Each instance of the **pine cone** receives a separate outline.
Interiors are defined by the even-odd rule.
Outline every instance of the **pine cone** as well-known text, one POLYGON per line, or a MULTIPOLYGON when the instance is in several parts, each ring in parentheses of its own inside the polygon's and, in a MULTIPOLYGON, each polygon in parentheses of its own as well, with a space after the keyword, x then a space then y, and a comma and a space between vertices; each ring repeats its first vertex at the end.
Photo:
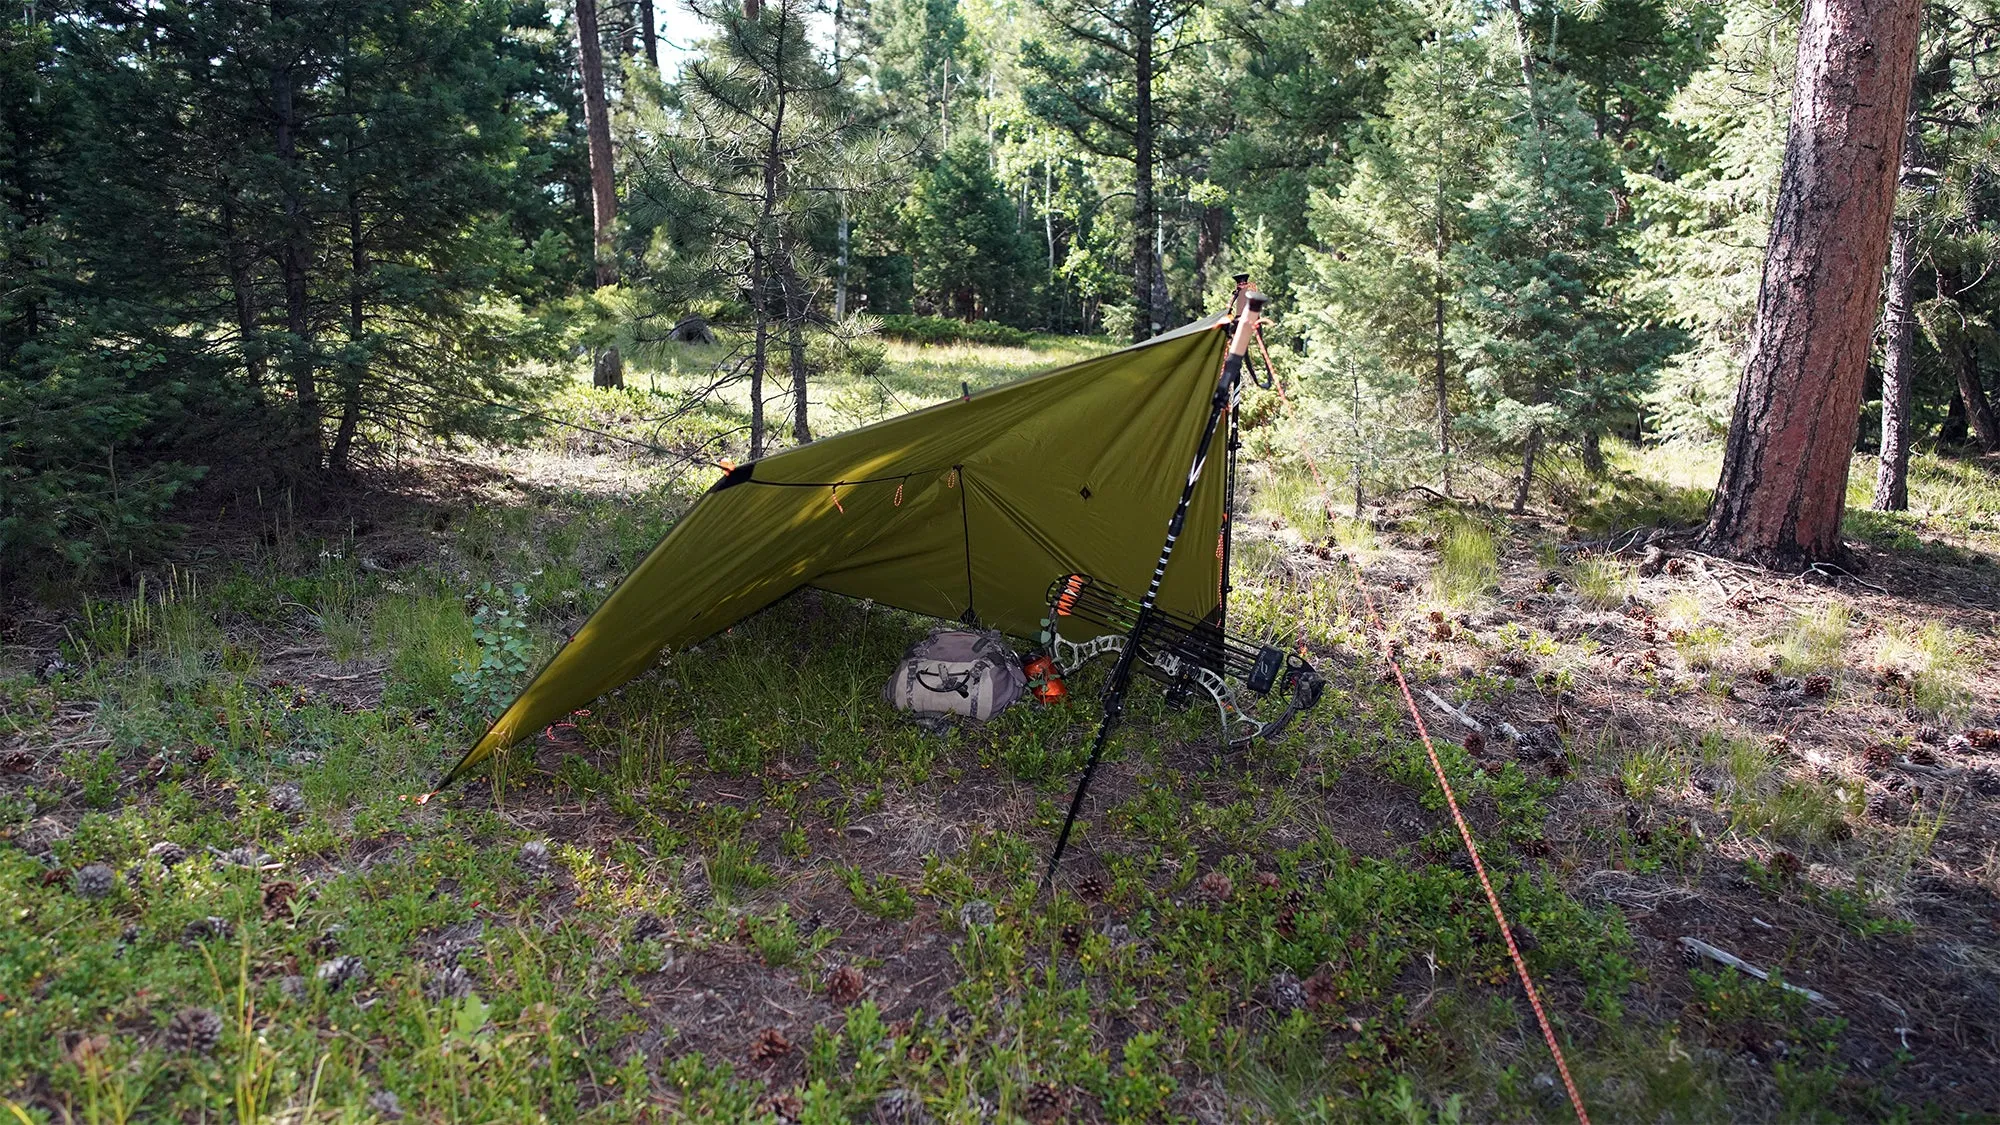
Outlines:
POLYGON ((1812 698, 1823 698, 1829 694, 1832 686, 1832 681, 1830 677, 1824 674, 1814 674, 1804 680, 1803 687, 1805 694, 1812 698))
POLYGON ((1233 881, 1225 874, 1220 871, 1210 871, 1199 880, 1197 887, 1198 892, 1203 898, 1213 902, 1226 902, 1233 893, 1233 881))
POLYGON ((523 871, 532 876, 539 877, 547 874, 550 868, 549 846, 545 841, 533 840, 523 844, 517 853, 517 862, 523 871))
POLYGON ((1051 1125, 1064 1119, 1070 1108, 1070 1097, 1066 1090, 1054 1083, 1043 1082, 1030 1087, 1024 1099, 1023 1115, 1035 1125, 1051 1125))
POLYGON ((1077 890, 1080 895, 1094 899, 1102 899, 1107 890, 1107 884, 1101 875, 1093 873, 1084 876, 1077 882, 1077 890))
POLYGON ((188 922, 183 930, 183 940, 189 944, 195 944, 205 940, 225 940, 231 937, 234 929, 233 924, 229 919, 217 916, 209 916, 188 922))
POLYGON ((299 891, 296 883, 288 881, 279 881, 267 885, 263 888, 262 900, 265 917, 270 920, 281 920, 290 916, 291 906, 299 891))
POLYGON ((25 773, 32 769, 36 763, 35 756, 25 750, 14 750, 0 757, 0 772, 11 773, 25 773))
POLYGON ((796 1122, 803 1116, 805 1108, 803 1101, 796 1093, 789 1091, 781 1093, 768 1095, 759 1101, 760 1112, 777 1117, 782 1122, 796 1122))
POLYGON ((190 1007, 180 1010, 169 1022, 165 1031, 165 1043, 169 1050, 182 1053, 208 1054, 219 1042, 223 1029, 223 1021, 217 1013, 207 1008, 190 1007))
POLYGON ((1787 851, 1778 851, 1771 856, 1769 866, 1772 873, 1786 880, 1796 879, 1803 872, 1803 864, 1797 856, 1787 851))
POLYGON ((1292 906, 1281 909, 1274 922, 1274 931, 1282 937, 1289 940, 1295 938, 1297 934, 1296 911, 1292 906))
POLYGON ((1445 616, 1443 612, 1439 610, 1433 610, 1429 612, 1427 619, 1433 624, 1441 624, 1445 623, 1445 616))
POLYGON ((233 867, 246 868, 259 868, 270 861, 273 857, 250 846, 246 846, 222 851, 214 851, 213 864, 219 870, 233 867))
POLYGON ((1915 737, 1916 741, 1929 745, 1937 745, 1944 741, 1943 732, 1937 727, 1933 725, 1924 725, 1917 730, 1915 737))
POLYGON ((326 926, 322 933, 311 941, 308 946, 309 951, 320 956, 327 956, 339 951, 346 926, 337 923, 326 926))
POLYGON ((315 970, 315 976, 329 992, 336 991, 349 984, 359 984, 366 980, 366 970, 361 958, 348 954, 321 963, 315 970))
POLYGON ((1962 733, 1974 748, 1985 751, 1991 751, 2000 750, 2000 730, 1989 728, 1971 728, 1962 733))
POLYGON ((1308 1001, 1305 986, 1294 974, 1281 970, 1268 980, 1266 988, 1272 1007, 1282 1015, 1306 1008, 1308 1001))
POLYGON ((100 899, 110 894, 115 886, 115 875, 106 864, 90 864, 79 869, 75 874, 74 889, 78 895, 88 899, 100 899))
POLYGON ((1463 747, 1469 755, 1476 759, 1482 757, 1487 745, 1484 735, 1478 731, 1472 731, 1465 736, 1462 742, 1463 747))
POLYGON ((1566 756, 1559 753, 1550 756, 1545 765, 1548 775, 1553 778, 1567 777, 1571 771, 1569 762, 1566 756))
POLYGON ((1515 653, 1507 653, 1497 659, 1496 664, 1501 671, 1510 677, 1519 678, 1528 675, 1531 669, 1530 662, 1522 655, 1515 653))
POLYGON ((1867 803, 1867 811, 1869 815, 1881 820, 1898 820, 1907 816, 1909 805, 1908 800, 1891 792, 1872 796, 1867 803))
POLYGON ((1769 686, 1776 681, 1776 671, 1771 668, 1765 667, 1753 670, 1750 675, 1753 680, 1760 685, 1769 686))
POLYGON ((873 1119, 876 1125, 929 1125, 932 1119, 923 1106, 920 1096, 902 1088, 893 1088, 877 1098, 873 1108, 873 1119))
POLYGON ((866 984, 864 975, 857 967, 846 965, 837 969, 828 977, 825 987, 825 993, 828 999, 834 1003, 844 1005, 852 1003, 862 996, 866 984))
POLYGON ((1079 949, 1084 937, 1084 932, 1081 926, 1074 922, 1063 923, 1059 933, 1059 939, 1062 945, 1072 953, 1079 949))
POLYGON ((1255 876, 1255 881, 1259 889, 1266 891, 1274 891, 1280 889, 1283 880, 1276 872, 1268 871, 1258 871, 1255 876))
POLYGON ((1863 756, 1865 765, 1870 769, 1875 770, 1887 769, 1893 764, 1895 756, 1894 750, 1885 744, 1875 744, 1868 747, 1864 752, 1863 756))
POLYGON ((187 859, 187 852, 182 846, 170 841, 160 841, 151 846, 147 853, 149 858, 155 859, 164 867, 170 869, 187 859))
POLYGON ((1919 744, 1911 748, 1908 755, 1909 760, 1914 764, 1922 766, 1936 766, 1938 759, 1936 752, 1929 747, 1919 744))
POLYGON ((705 866, 700 859, 692 859, 683 865, 681 876, 683 902, 688 909, 697 912, 706 910, 713 902, 713 889, 705 866))
POLYGON ((1330 964, 1322 967, 1303 983, 1308 1006, 1316 1010, 1336 1005, 1340 999, 1340 990, 1334 979, 1330 964))
POLYGON ((639 916, 634 923, 628 945, 640 945, 647 942, 667 938, 673 931, 667 921, 656 914, 647 913, 639 916))
POLYGON ((749 1049, 750 1060, 759 1063, 771 1061, 787 1055, 792 1049, 792 1044, 778 1028, 764 1028, 754 1037, 749 1049))
POLYGON ((269 806, 277 812, 288 816, 304 812, 307 804, 301 791, 296 785, 282 784, 272 788, 268 793, 266 799, 269 806))
POLYGON ((425 981, 424 992, 432 1001, 441 1002, 463 998, 473 992, 474 982, 469 971, 458 965, 450 965, 436 971, 425 981))

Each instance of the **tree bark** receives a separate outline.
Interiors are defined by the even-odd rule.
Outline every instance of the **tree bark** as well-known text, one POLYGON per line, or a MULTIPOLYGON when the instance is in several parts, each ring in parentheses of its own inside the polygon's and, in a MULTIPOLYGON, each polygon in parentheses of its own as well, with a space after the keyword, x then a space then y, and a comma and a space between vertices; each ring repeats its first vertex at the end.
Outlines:
MULTIPOLYGON (((293 385, 300 456, 317 470, 322 453, 321 416, 313 351, 307 279, 309 254, 304 210, 299 188, 301 174, 297 143, 296 76, 291 62, 280 62, 272 69, 271 80, 275 152, 283 179, 280 196, 285 230, 278 258, 286 308, 286 329, 289 337, 287 370, 293 385)), ((283 18, 282 5, 274 6, 274 17, 283 18)))
MULTIPOLYGON (((618 274, 613 235, 617 204, 614 179, 612 141, 608 113, 597 0, 576 0, 575 11, 592 191, 593 245, 596 284, 599 288, 617 284, 618 274)), ((596 354, 592 381, 599 387, 623 387, 622 360, 616 347, 606 347, 596 354)))
POLYGON ((1132 0, 1131 15, 1135 72, 1133 262, 1134 342, 1142 342, 1161 331, 1154 306, 1154 247, 1156 212, 1154 189, 1153 43, 1154 37, 1153 0, 1132 0))
POLYGON ((1511 508, 1512 514, 1519 515, 1524 513, 1529 497, 1538 454, 1542 440, 1542 434, 1539 425, 1530 428, 1524 447, 1522 469, 1511 508))
POLYGON ((1878 511, 1902 511, 1908 508, 1907 478, 1915 370, 1913 340, 1912 296, 1917 225, 1914 216, 1903 216, 1893 222, 1883 316, 1885 342, 1882 378, 1882 410, 1878 470, 1871 507, 1878 511))
POLYGON ((239 348, 247 379, 252 386, 261 389, 265 378, 265 362, 260 335, 260 315, 252 266, 253 253, 238 228, 239 202, 235 188, 225 176, 221 181, 221 221, 224 246, 240 343, 239 348))
POLYGON ((1971 433, 1982 453, 1991 453, 2000 448, 2000 425, 1996 425, 1995 415, 1982 383, 1977 361, 1977 345, 1969 334, 1961 337, 1949 351, 1949 357, 1958 387, 1959 396, 1964 402, 1971 433))
POLYGON ((349 250, 347 347, 341 382, 341 414, 327 459, 329 469, 343 473, 349 468, 351 451, 358 428, 366 364, 363 341, 365 329, 365 281, 369 267, 356 162, 357 158, 354 131, 359 127, 360 115, 355 111, 350 76, 343 76, 343 89, 349 123, 344 144, 348 179, 346 204, 349 250))
MULTIPOLYGON (((1952 369, 1971 433, 1982 453, 1990 453, 2000 446, 2000 434, 1989 397, 1985 392, 1978 363, 1978 344, 1972 334, 1963 327, 1963 314, 1959 313, 1962 325, 1947 337, 1940 334, 1941 351, 1952 369)), ((1965 287, 1956 270, 1940 270, 1935 276, 1936 295, 1943 301, 1951 301, 1956 312, 1956 299, 1965 287)))
POLYGON ((645 57, 650 68, 649 73, 651 77, 658 78, 660 64, 657 31, 653 0, 637 0, 641 24, 642 43, 645 57))
POLYGON ((1800 33, 1790 124, 1759 296, 1750 358, 1741 377, 1722 467, 1702 544, 1709 551, 1774 565, 1797 565, 1838 555, 1854 424, 1871 346, 1906 125, 1920 9, 1918 0, 1807 0, 1800 33))

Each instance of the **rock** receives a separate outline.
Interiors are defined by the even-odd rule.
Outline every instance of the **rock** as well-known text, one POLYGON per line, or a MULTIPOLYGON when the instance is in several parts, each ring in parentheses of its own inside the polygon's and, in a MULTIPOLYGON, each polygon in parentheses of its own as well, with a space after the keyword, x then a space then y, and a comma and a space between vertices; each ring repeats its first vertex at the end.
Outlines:
POLYGON ((280 980, 279 985, 281 993, 294 1002, 303 1002, 307 996, 306 982, 304 976, 294 975, 288 975, 280 980))
POLYGON ((997 910, 991 902, 984 900, 972 900, 961 907, 958 917, 962 926, 968 930, 978 926, 991 926, 997 923, 997 910))
POLYGON ((261 868, 272 861, 272 856, 249 846, 245 846, 223 851, 211 849, 214 865, 217 869, 238 868, 261 868))
POLYGON ((294 815, 305 811, 306 803, 302 793, 296 785, 282 784, 272 788, 267 795, 267 803, 273 810, 286 815, 294 815))

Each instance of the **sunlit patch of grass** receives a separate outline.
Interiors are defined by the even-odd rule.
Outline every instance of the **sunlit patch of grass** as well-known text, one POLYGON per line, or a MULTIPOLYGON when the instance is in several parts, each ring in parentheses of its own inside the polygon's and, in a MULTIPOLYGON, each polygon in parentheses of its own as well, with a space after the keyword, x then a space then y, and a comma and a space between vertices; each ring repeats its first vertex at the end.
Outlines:
POLYGON ((1703 626, 1684 631, 1674 643, 1678 653, 1688 669, 1699 672, 1709 670, 1714 667, 1726 643, 1726 636, 1718 626, 1703 626))
POLYGON ((1632 587, 1632 571, 1628 565, 1608 556, 1588 555, 1578 559, 1570 568, 1571 580, 1579 596, 1586 604, 1599 609, 1611 609, 1623 604, 1632 587))
POLYGON ((1470 603, 1483 595, 1497 584, 1499 576, 1499 544, 1495 533, 1482 524, 1468 519, 1458 519, 1450 522, 1439 537, 1439 559, 1432 572, 1432 593, 1438 600, 1455 605, 1470 603))
POLYGON ((1701 624, 1705 616, 1704 605, 1699 595, 1686 590, 1672 592, 1662 601, 1657 617, 1670 629, 1692 630, 1701 624))
POLYGON ((1917 627, 1900 620, 1889 623, 1876 650, 1875 662, 1878 669, 1893 670, 1905 678, 1910 704, 1934 716, 1961 716, 1972 700, 1968 678, 1976 666, 1971 636, 1934 620, 1917 627))
POLYGON ((1295 470, 1275 469, 1264 474, 1257 488, 1255 499, 1258 508, 1278 515, 1307 543, 1317 543, 1327 539, 1334 524, 1328 515, 1325 492, 1310 475, 1295 470))
POLYGON ((379 604, 373 618, 371 633, 375 646, 391 654, 385 697, 411 706, 436 705, 455 698, 459 692, 452 676, 477 661, 478 653, 469 616, 461 599, 441 594, 393 596, 379 604))
POLYGON ((1853 609, 1844 602, 1827 602, 1814 612, 1798 617, 1779 639, 1777 655, 1780 669, 1789 674, 1804 675, 1833 671, 1842 665, 1853 609))
POLYGON ((1670 743, 1649 744, 1634 747, 1623 755, 1619 763, 1620 782, 1627 796, 1634 800, 1649 800, 1661 792, 1676 792, 1688 785, 1691 775, 1691 765, 1687 751, 1681 746, 1670 743))

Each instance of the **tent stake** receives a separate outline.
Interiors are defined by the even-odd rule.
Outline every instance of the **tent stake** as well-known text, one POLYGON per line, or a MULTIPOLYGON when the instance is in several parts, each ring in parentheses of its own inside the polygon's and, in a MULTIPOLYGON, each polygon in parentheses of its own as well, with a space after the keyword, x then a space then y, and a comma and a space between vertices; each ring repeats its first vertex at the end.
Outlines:
POLYGON ((1192 498, 1224 414, 1234 406, 1247 351, 1265 302, 1262 294, 1241 285, 1232 338, 1196 454, 1170 522, 1148 589, 1143 597, 1131 631, 1102 694, 1102 716, 1084 771, 1075 792, 1037 894, 1048 889, 1060 864, 1077 817, 1111 734, 1123 716, 1124 697, 1130 684, 1141 641, 1152 621, 1164 575, 1184 526, 1192 498))

